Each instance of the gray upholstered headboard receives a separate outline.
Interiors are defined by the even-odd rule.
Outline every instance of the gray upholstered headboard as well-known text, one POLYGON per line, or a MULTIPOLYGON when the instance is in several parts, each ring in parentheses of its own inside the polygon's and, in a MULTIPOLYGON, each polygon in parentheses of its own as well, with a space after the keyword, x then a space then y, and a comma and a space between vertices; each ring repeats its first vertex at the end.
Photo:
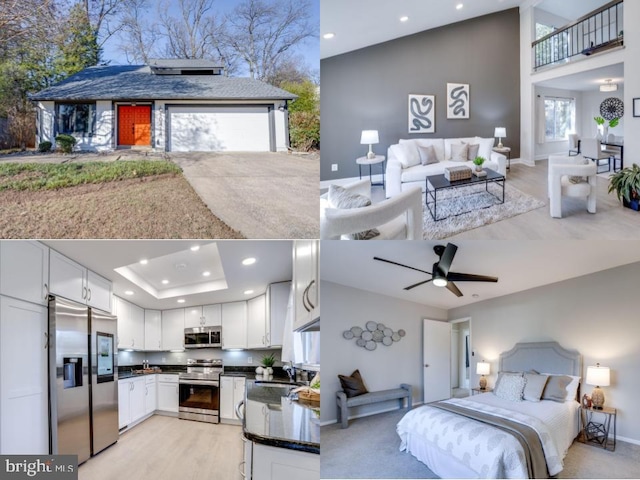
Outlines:
POLYGON ((542 373, 566 374, 578 376, 582 376, 582 357, 578 351, 565 349, 556 342, 534 342, 530 343, 518 343, 511 350, 501 353, 499 359, 499 371, 527 371, 533 369, 542 373))

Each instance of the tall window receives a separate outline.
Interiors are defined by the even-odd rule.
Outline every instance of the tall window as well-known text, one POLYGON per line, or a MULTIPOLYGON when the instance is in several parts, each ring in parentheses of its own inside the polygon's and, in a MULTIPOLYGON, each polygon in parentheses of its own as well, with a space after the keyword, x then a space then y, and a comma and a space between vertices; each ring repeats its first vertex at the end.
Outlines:
POLYGON ((575 101, 571 98, 559 98, 545 97, 545 137, 546 141, 567 140, 569 134, 575 132, 575 101))
POLYGON ((59 103, 57 106, 57 134, 70 134, 93 135, 95 126, 95 104, 89 104, 59 103))

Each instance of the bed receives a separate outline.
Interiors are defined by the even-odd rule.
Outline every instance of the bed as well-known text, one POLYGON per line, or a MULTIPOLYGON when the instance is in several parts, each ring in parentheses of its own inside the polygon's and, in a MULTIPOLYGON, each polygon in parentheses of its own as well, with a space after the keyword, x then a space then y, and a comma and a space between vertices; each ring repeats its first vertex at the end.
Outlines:
POLYGON ((400 450, 409 452, 442 478, 545 478, 556 475, 562 470, 564 457, 578 433, 579 389, 577 384, 582 368, 581 355, 576 351, 565 349, 555 342, 517 343, 514 348, 500 355, 499 372, 528 372, 533 370, 554 376, 574 376, 573 390, 563 402, 547 400, 533 401, 513 401, 501 398, 493 393, 485 393, 462 399, 452 399, 422 406, 407 413, 396 427, 401 440, 400 450))

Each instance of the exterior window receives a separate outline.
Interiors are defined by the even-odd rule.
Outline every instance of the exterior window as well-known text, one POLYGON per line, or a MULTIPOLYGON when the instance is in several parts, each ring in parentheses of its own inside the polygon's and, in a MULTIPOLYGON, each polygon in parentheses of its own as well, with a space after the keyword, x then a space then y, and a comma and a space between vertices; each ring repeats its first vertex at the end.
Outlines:
POLYGON ((575 132, 575 101, 571 98, 545 98, 545 137, 546 141, 567 140, 569 134, 575 132))
POLYGON ((75 134, 91 136, 94 132, 95 124, 95 104, 77 104, 71 103, 67 104, 61 103, 57 105, 57 134, 75 134))

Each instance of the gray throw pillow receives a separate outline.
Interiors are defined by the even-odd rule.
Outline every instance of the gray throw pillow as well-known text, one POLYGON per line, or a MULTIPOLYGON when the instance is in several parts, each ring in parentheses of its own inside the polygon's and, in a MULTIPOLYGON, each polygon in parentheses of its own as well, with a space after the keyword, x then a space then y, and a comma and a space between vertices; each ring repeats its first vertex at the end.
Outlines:
POLYGON ((526 381, 523 396, 524 400, 538 402, 540 401, 545 387, 548 380, 549 376, 545 375, 541 375, 536 373, 525 373, 524 377, 526 381))
POLYGON ((355 370, 350 376, 338 375, 342 388, 348 398, 354 397, 368 392, 365 386, 359 370, 355 370))
POLYGON ((541 399, 544 400, 549 400, 562 403, 564 402, 567 395, 567 391, 566 389, 572 379, 571 377, 564 375, 551 375, 549 378, 544 389, 541 399))
POLYGON ((468 147, 468 157, 467 155, 468 160, 473 161, 478 155, 479 150, 480 146, 479 144, 469 144, 468 147))
MULTIPOLYGON (((370 199, 362 195, 352 193, 342 187, 334 185, 329 186, 328 199, 329 204, 332 208, 343 209, 347 209, 364 207, 372 205, 370 199)), ((376 229, 373 229, 352 234, 349 237, 355 240, 369 240, 379 235, 381 233, 376 229)))
POLYGON ((431 164, 440 163, 435 152, 433 145, 430 145, 425 147, 421 146, 417 146, 422 166, 423 165, 427 165, 431 164))
POLYGON ((466 162, 468 154, 468 144, 451 144, 451 161, 456 162, 466 162))

